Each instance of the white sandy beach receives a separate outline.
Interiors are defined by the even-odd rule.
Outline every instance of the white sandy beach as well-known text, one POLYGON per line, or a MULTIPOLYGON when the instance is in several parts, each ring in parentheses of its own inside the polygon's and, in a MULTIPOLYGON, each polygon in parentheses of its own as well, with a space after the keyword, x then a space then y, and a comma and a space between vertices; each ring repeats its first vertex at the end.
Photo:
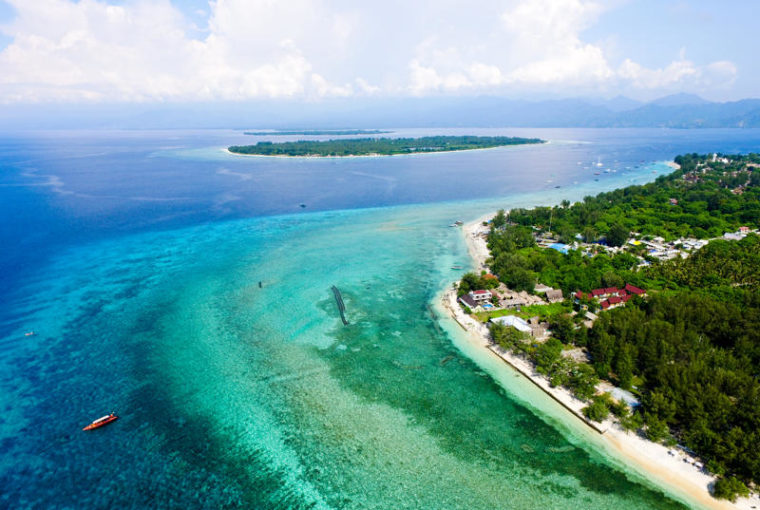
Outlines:
MULTIPOLYGON (((746 510, 760 508, 760 498, 756 493, 749 498, 739 499, 735 504, 728 501, 715 499, 711 496, 708 488, 715 478, 702 472, 691 463, 695 461, 678 450, 646 440, 633 433, 628 433, 611 419, 593 426, 616 456, 626 459, 632 468, 661 486, 669 487, 680 493, 688 496, 690 500, 706 508, 717 509, 737 509, 746 510)), ((588 421, 579 412, 586 404, 577 399, 567 389, 550 387, 547 378, 535 372, 531 363, 519 357, 492 347, 489 342, 487 327, 466 314, 458 304, 455 289, 448 289, 443 296, 443 305, 466 331, 469 342, 503 359, 506 367, 510 366, 529 379, 568 410, 567 419, 588 421)), ((479 234, 484 228, 481 223, 491 218, 493 213, 465 225, 463 231, 470 255, 478 271, 486 267, 485 260, 491 256, 484 240, 479 234)))

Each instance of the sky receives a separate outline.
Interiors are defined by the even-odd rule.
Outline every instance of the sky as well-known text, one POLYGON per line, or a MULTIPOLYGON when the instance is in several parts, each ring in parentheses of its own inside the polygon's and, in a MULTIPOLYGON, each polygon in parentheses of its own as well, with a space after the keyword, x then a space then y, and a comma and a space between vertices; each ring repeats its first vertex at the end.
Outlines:
POLYGON ((753 53, 756 46, 756 0, 465 0, 388 0, 372 2, 349 0, 0 0, 0 103, 205 102, 279 99, 317 101, 327 98, 487 96, 533 99, 565 97, 613 97, 619 95, 645 101, 673 93, 692 93, 717 102, 760 96, 760 66, 755 65, 753 53))

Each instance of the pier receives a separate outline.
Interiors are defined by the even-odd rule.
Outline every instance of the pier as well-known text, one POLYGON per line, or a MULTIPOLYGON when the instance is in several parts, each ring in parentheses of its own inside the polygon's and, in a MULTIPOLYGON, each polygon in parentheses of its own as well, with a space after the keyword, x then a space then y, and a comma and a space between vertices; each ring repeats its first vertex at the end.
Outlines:
POLYGON ((336 302, 342 321, 345 326, 349 324, 345 317, 345 307, 340 291, 334 284, 331 288, 333 292, 336 302))

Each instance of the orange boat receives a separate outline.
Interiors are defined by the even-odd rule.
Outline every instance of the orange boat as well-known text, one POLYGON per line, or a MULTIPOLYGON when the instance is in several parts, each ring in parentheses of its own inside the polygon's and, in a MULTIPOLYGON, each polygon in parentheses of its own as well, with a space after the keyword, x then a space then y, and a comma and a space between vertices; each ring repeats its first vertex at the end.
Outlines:
POLYGON ((102 417, 94 421, 90 424, 82 429, 83 431, 87 431, 95 429, 106 425, 118 419, 118 416, 113 413, 102 417))

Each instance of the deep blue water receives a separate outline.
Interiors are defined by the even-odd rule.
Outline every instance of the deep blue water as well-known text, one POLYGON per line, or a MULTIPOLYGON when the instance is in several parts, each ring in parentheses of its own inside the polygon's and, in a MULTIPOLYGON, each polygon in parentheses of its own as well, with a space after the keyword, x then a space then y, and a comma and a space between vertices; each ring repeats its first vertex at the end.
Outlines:
POLYGON ((253 139, 231 131, 52 132, 0 135, 0 293, 0 507, 127 507, 372 508, 579 508, 677 508, 675 501, 636 475, 618 468, 539 404, 529 405, 519 384, 494 380, 458 351, 428 304, 456 276, 449 267, 468 263, 459 230, 446 227, 454 219, 471 219, 499 207, 554 202, 653 178, 668 170, 659 163, 685 152, 760 152, 759 130, 480 130, 399 131, 400 137, 448 132, 544 137, 550 144, 447 154, 351 159, 280 159, 231 156, 220 149, 253 139), (328 288, 335 283, 343 289, 351 326, 341 327, 328 288), (113 409, 123 418, 94 434, 81 433, 81 426, 113 409))
MULTIPOLYGON (((0 254, 0 267, 4 268, 0 289, 12 288, 12 275, 29 267, 60 247, 115 235, 187 226, 230 219, 327 210, 348 209, 505 196, 517 192, 545 190, 588 180, 596 170, 614 169, 621 173, 651 161, 669 160, 679 153, 723 151, 729 153, 757 150, 758 130, 562 129, 491 129, 413 130, 398 131, 397 136, 468 133, 542 137, 554 143, 540 148, 522 147, 412 157, 306 160, 229 157, 219 150, 227 145, 248 143, 265 137, 253 137, 230 131, 184 131, 52 132, 0 135, 0 186, 2 190, 0 212, 6 220, 0 235, 0 242, 9 249, 0 254), (601 161, 603 168, 590 166, 601 161)), ((602 173, 601 181, 613 175, 602 173)), ((304 137, 276 137, 284 140, 304 137)))

